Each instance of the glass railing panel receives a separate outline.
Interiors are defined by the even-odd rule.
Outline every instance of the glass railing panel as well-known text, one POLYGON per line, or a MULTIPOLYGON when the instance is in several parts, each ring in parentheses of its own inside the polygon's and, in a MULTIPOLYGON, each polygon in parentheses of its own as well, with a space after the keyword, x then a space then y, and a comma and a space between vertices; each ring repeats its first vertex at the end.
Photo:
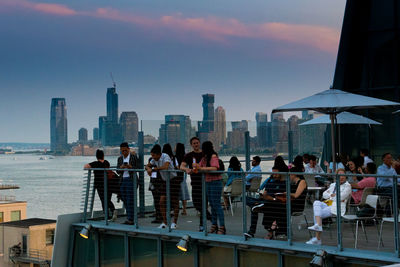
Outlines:
POLYGON ((118 235, 100 234, 99 239, 100 249, 99 247, 100 255, 100 267, 121 267, 125 266, 125 252, 124 237, 118 235))

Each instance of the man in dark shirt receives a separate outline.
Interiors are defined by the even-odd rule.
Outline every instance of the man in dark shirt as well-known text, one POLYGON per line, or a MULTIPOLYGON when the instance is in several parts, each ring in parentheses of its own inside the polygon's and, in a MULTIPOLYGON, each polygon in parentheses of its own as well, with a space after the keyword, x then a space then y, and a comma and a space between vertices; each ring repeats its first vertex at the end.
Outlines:
MULTIPOLYGON (((191 176, 192 195, 193 204, 196 210, 200 212, 200 231, 204 230, 203 229, 202 214, 202 174, 195 169, 193 169, 193 163, 200 163, 203 156, 200 146, 200 142, 199 138, 195 137, 190 139, 190 143, 192 147, 193 151, 185 155, 182 163, 180 169, 184 171, 191 176)), ((207 219, 211 219, 211 215, 207 209, 207 219)))
MULTIPOLYGON (((252 209, 251 214, 251 223, 250 230, 246 233, 244 233, 245 237, 249 238, 250 237, 254 237, 256 230, 258 219, 258 215, 259 211, 255 207, 261 204, 269 205, 268 204, 269 201, 278 201, 274 195, 278 193, 282 193, 286 191, 286 184, 285 180, 283 176, 279 174, 273 174, 265 183, 264 192, 259 199, 247 197, 246 200, 246 204, 252 209)), ((280 170, 275 165, 272 169, 273 172, 279 172, 280 170)))
MULTIPOLYGON (((101 170, 94 170, 94 186, 96 190, 97 188, 98 195, 101 201, 103 211, 105 214, 104 205, 104 173, 108 174, 107 173, 107 171, 101 170)), ((97 160, 85 165, 84 166, 85 169, 92 168, 110 168, 110 163, 106 160, 104 160, 104 153, 101 149, 96 151, 96 156, 97 160)), ((117 218, 117 213, 115 209, 114 205, 111 200, 113 190, 112 189, 112 184, 108 183, 107 197, 108 207, 110 210, 112 215, 112 219, 110 220, 115 221, 117 218)))

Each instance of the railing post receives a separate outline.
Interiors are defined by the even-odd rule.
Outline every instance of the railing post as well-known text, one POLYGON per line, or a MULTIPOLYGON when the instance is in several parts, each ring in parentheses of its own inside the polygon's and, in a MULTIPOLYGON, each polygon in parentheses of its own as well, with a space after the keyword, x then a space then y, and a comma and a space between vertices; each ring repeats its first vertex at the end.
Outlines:
MULTIPOLYGON (((394 247, 395 245, 395 252, 397 257, 400 257, 399 240, 399 236, 398 217, 398 205, 397 198, 398 200, 397 181, 397 177, 395 176, 393 176, 393 199, 392 197, 393 205, 393 210, 394 222, 395 242, 394 247)), ((381 242, 381 240, 377 241, 380 242, 381 242)))
POLYGON ((95 197, 95 193, 96 189, 94 185, 93 184, 93 188, 91 192, 90 202, 89 209, 89 213, 91 216, 92 219, 93 217, 94 201, 95 197))
POLYGON ((207 211, 206 213, 207 209, 206 193, 207 187, 206 189, 205 175, 206 174, 202 173, 202 218, 201 218, 203 226, 204 236, 207 236, 207 217, 206 219, 207 211))
POLYGON ((103 173, 104 175, 104 198, 103 202, 104 206, 104 210, 105 222, 107 226, 108 224, 108 218, 109 214, 108 209, 108 179, 106 170, 104 169, 103 173))
MULTIPOLYGON (((145 215, 145 197, 144 172, 139 172, 139 211, 140 217, 144 217, 145 215)), ((144 134, 141 130, 138 134, 138 138, 139 156, 139 169, 144 169, 144 134)))
POLYGON ((286 173, 286 200, 287 198, 286 204, 287 214, 286 212, 287 220, 287 237, 288 245, 291 246, 292 244, 292 237, 291 218, 291 194, 290 181, 290 177, 289 173, 286 173))
POLYGON ((86 187, 85 199, 83 215, 83 222, 86 223, 87 221, 87 212, 88 202, 90 186, 91 176, 91 170, 88 170, 87 186, 86 187))
POLYGON ((249 131, 246 131, 245 134, 245 152, 246 166, 246 170, 250 170, 251 165, 250 164, 250 138, 249 131))
POLYGON ((340 175, 338 179, 338 175, 337 173, 335 174, 336 180, 336 196, 337 214, 337 246, 339 251, 342 251, 343 249, 342 239, 341 224, 341 201, 340 197, 341 193, 340 188, 340 175))
POLYGON ((170 214, 171 212, 170 194, 170 173, 171 172, 167 171, 168 176, 167 174, 166 187, 166 193, 167 201, 166 206, 167 204, 166 211, 167 209, 166 214, 167 222, 168 232, 172 231, 171 230, 170 224, 171 218, 170 214))
MULTIPOLYGON (((242 201, 242 217, 243 233, 247 233, 247 218, 246 201, 247 200, 246 193, 246 183, 245 172, 242 172, 242 196, 243 200, 242 201)), ((244 237, 244 240, 246 240, 246 237, 244 237)))
MULTIPOLYGON (((134 219, 134 223, 136 230, 138 227, 138 215, 137 198, 137 176, 136 172, 133 172, 133 193, 132 191, 133 197, 133 203, 134 219)), ((141 173, 140 171, 139 173, 141 173)))

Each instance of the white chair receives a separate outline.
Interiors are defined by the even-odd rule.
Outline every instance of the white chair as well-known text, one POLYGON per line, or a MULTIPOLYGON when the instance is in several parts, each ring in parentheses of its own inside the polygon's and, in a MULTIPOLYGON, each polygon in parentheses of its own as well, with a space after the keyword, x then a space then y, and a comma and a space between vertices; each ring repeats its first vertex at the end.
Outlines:
MULTIPOLYGON (((394 223, 394 217, 386 217, 382 218, 379 234, 378 243, 378 249, 379 251, 381 244, 383 247, 383 241, 382 237, 383 225, 384 222, 394 223)), ((400 220, 400 216, 399 214, 398 221, 399 222, 400 220)))
POLYGON ((378 227, 376 220, 377 216, 377 211, 378 195, 368 195, 366 199, 365 204, 369 205, 370 207, 374 208, 374 212, 373 216, 359 217, 356 215, 343 215, 342 218, 347 221, 355 221, 356 223, 355 244, 354 248, 357 248, 358 238, 358 231, 359 223, 361 223, 361 226, 363 231, 365 235, 366 240, 368 243, 368 238, 365 229, 363 220, 374 220, 374 222, 377 227, 378 236, 379 236, 379 232, 378 227))
POLYGON ((231 212, 232 216, 234 216, 233 212, 232 201, 233 198, 237 197, 242 195, 242 190, 243 186, 242 183, 242 179, 234 179, 231 185, 231 192, 228 192, 224 194, 227 198, 228 196, 231 212))

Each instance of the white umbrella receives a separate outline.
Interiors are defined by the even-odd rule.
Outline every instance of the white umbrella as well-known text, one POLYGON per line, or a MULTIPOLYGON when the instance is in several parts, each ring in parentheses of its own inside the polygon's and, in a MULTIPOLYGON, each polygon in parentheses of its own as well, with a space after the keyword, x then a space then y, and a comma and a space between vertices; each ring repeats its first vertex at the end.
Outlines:
POLYGON ((364 109, 382 107, 389 107, 400 106, 400 103, 379 99, 355 94, 335 89, 329 89, 311 96, 279 107, 273 110, 272 113, 290 111, 314 110, 325 114, 329 114, 331 126, 332 152, 333 164, 335 171, 335 149, 334 128, 334 124, 336 121, 336 115, 341 112, 359 109, 364 109))
MULTIPOLYGON (((337 114, 336 118, 337 122, 335 123, 340 124, 359 124, 378 125, 382 125, 381 123, 370 119, 366 117, 348 112, 343 112, 338 114, 337 114)), ((331 122, 329 115, 325 115, 312 119, 298 125, 300 126, 308 125, 323 124, 330 124, 331 122)))

